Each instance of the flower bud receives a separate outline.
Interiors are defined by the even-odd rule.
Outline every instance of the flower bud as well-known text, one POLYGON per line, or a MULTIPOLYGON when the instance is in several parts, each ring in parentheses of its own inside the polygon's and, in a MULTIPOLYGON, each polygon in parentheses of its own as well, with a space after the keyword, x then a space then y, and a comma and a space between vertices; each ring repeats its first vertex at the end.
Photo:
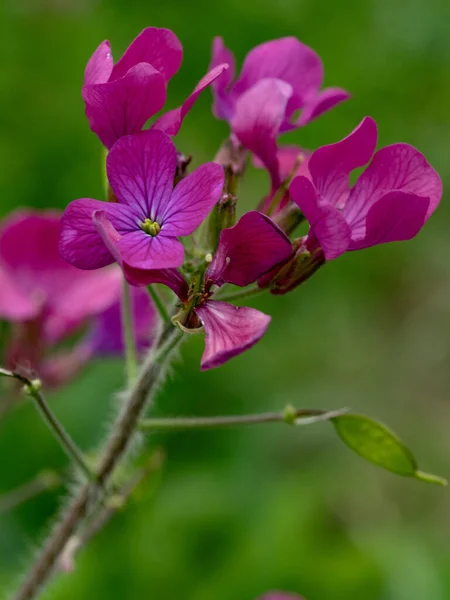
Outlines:
POLYGON ((236 206, 237 198, 228 193, 224 193, 219 201, 212 210, 209 220, 209 242, 208 246, 213 250, 216 250, 218 245, 221 231, 224 229, 232 227, 236 221, 236 206))

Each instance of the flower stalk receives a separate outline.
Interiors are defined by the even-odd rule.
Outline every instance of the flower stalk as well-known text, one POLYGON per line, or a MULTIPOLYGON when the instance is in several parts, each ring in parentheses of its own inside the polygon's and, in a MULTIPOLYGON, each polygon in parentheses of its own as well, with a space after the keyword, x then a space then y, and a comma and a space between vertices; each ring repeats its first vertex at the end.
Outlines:
POLYGON ((130 287, 124 277, 122 287, 121 314, 122 321, 123 341, 125 352, 125 356, 126 370, 128 385, 132 385, 137 375, 138 361, 138 356, 135 337, 131 299, 131 292, 130 287))

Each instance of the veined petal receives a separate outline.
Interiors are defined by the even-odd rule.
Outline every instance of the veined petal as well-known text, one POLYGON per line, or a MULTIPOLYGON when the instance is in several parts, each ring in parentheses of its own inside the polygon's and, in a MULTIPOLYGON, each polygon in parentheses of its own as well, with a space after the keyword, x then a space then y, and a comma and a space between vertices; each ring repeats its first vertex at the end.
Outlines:
POLYGON ((292 253, 292 246, 290 240, 280 228, 268 217, 256 211, 251 211, 244 215, 235 226, 221 231, 219 244, 213 260, 207 271, 207 278, 214 283, 219 286, 226 282, 241 286, 245 286, 255 281, 265 273, 280 263, 288 259, 292 253))
POLYGON ((86 67, 84 77, 84 85, 98 84, 105 83, 109 80, 114 65, 109 42, 105 39, 95 51, 89 60, 86 67))
POLYGON ((300 116, 296 123, 297 126, 303 126, 315 119, 338 104, 348 99, 350 95, 347 91, 336 87, 331 88, 326 88, 310 99, 304 107, 300 116))
POLYGON ((97 229, 93 216, 96 211, 104 212, 107 217, 118 231, 122 234, 133 231, 136 227, 132 217, 124 206, 114 203, 109 203, 86 198, 77 200, 68 205, 61 219, 61 230, 59 244, 59 251, 64 259, 79 269, 96 269, 111 264, 115 259, 105 244, 97 229))
POLYGON ((178 133, 185 117, 195 103, 198 97, 204 89, 210 85, 216 80, 221 77, 224 72, 228 69, 228 65, 222 64, 217 66, 210 71, 202 78, 193 91, 181 106, 165 113, 153 124, 152 128, 159 129, 165 132, 167 135, 174 136, 178 133))
POLYGON ((292 94, 292 86, 278 79, 263 79, 257 83, 246 92, 239 97, 236 103, 235 113, 231 123, 232 129, 242 145, 254 153, 262 162, 271 174, 272 188, 277 188, 280 184, 276 139, 286 112, 287 103, 292 94))
POLYGON ((416 236, 426 221, 429 207, 430 199, 409 192, 393 191, 382 196, 369 210, 366 217, 364 232, 359 226, 357 232, 352 232, 352 242, 349 249, 355 250, 372 246, 378 244, 396 241, 409 240, 416 236))
POLYGON ((230 120, 232 116, 234 108, 234 104, 230 94, 230 88, 235 76, 235 61, 233 53, 225 46, 222 37, 214 37, 212 47, 212 54, 210 70, 224 63, 229 65, 228 70, 219 78, 213 81, 212 88, 214 100, 213 107, 213 113, 216 117, 221 119, 230 120))
POLYGON ((256 47, 249 52, 244 62, 240 76, 233 89, 233 94, 240 95, 249 89, 259 81, 266 78, 275 78, 283 81, 291 85, 292 92, 287 111, 287 118, 295 111, 303 106, 305 102, 316 95, 322 84, 323 78, 323 67, 320 58, 312 49, 293 37, 286 37, 264 43, 256 47))
POLYGON ((228 360, 250 348, 262 338, 272 318, 257 310, 249 307, 237 307, 227 303, 210 300, 195 309, 196 313, 205 328, 205 349, 201 362, 201 369, 205 370, 220 366, 228 360))
POLYGON ((182 244, 174 237, 169 237, 161 233, 154 237, 141 230, 138 230, 133 232, 126 234, 117 242, 117 246, 122 258, 123 262, 133 268, 142 269, 162 269, 179 267, 183 263, 184 257, 184 249, 182 244))
POLYGON ((408 192, 429 199, 429 204, 426 219, 432 214, 438 205, 442 194, 442 184, 439 176, 419 151, 410 145, 403 143, 398 143, 383 148, 375 154, 371 163, 364 173, 360 176, 348 199, 344 209, 344 214, 351 227, 354 236, 361 237, 368 211, 386 193, 394 190, 408 192))
POLYGON ((200 166, 193 172, 178 183, 173 192, 170 200, 161 216, 162 231, 171 236, 183 236, 190 235, 202 222, 222 195, 224 182, 224 171, 221 165, 211 162, 200 166))
POLYGON ((333 205, 339 206, 342 198, 348 192, 349 184, 349 175, 353 170, 366 164, 370 159, 375 149, 377 141, 377 129, 375 121, 369 117, 365 117, 353 132, 341 141, 318 149, 311 155, 309 162, 309 168, 315 187, 324 200, 333 205))
POLYGON ((166 88, 164 79, 160 72, 150 64, 144 63, 139 63, 134 66, 121 78, 99 84, 85 85, 82 90, 82 94, 86 107, 86 115, 89 121, 90 128, 107 148, 111 148, 117 140, 123 136, 139 132, 148 119, 156 113, 163 107, 166 97, 166 88))
POLYGON ((118 79, 126 75, 130 69, 139 63, 148 63, 160 72, 166 82, 179 70, 182 60, 183 52, 181 43, 174 33, 170 30, 164 28, 148 27, 141 32, 133 41, 127 49, 121 58, 114 67, 111 77, 112 80, 118 79))
POLYGON ((335 259, 348 249, 351 241, 351 231, 349 226, 343 216, 341 211, 337 209, 333 206, 323 201, 310 180, 303 176, 299 176, 294 179, 289 189, 292 200, 297 204, 310 224, 310 230, 308 237, 315 236, 327 260, 335 259))
POLYGON ((120 203, 128 205, 136 216, 137 220, 148 218, 161 224, 161 218, 165 211, 171 197, 177 164, 177 156, 174 144, 166 134, 158 130, 146 130, 137 135, 125 136, 116 143, 108 155, 107 162, 107 175, 112 189, 120 203))

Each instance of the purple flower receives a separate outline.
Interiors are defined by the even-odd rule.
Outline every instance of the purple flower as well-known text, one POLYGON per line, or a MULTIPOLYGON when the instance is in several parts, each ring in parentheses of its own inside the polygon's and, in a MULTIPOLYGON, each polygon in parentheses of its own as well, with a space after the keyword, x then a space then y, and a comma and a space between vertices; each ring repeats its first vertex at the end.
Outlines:
POLYGON ((75 268, 62 259, 58 251, 58 241, 60 233, 60 216, 58 212, 49 211, 41 213, 30 211, 18 211, 4 221, 0 229, 0 318, 12 322, 12 336, 8 349, 10 366, 26 362, 39 369, 43 359, 50 348, 56 345, 82 325, 87 319, 102 312, 116 302, 120 294, 121 274, 119 269, 112 267, 96 272, 84 272, 75 268))
POLYGON ((60 244, 60 252, 67 261, 80 269, 98 269, 119 259, 131 267, 153 269, 178 267, 183 263, 184 255, 183 244, 176 238, 189 235, 200 225, 222 194, 224 179, 223 167, 215 163, 204 164, 173 187, 177 163, 176 149, 169 137, 160 130, 151 130, 121 138, 109 152, 106 165, 108 178, 117 203, 108 203, 87 198, 76 200, 69 205, 63 214, 60 244), (115 237, 110 248, 106 245, 97 227, 94 217, 97 211, 102 212, 115 231, 115 237))
POLYGON ((225 47, 221 38, 214 38, 211 67, 226 62, 231 68, 213 83, 214 102, 213 111, 217 117, 228 121, 234 134, 242 145, 255 154, 263 163, 270 173, 274 190, 280 185, 276 140, 279 134, 303 126, 337 104, 348 98, 348 93, 340 88, 328 88, 320 91, 323 81, 323 67, 319 56, 311 49, 292 36, 261 44, 250 51, 245 60, 239 77, 234 83, 234 58, 231 52, 225 47))
MULTIPOLYGON (((182 61, 182 46, 175 34, 167 29, 150 27, 143 30, 131 44, 118 62, 114 65, 109 42, 105 41, 100 45, 89 60, 85 72, 82 93, 91 130, 95 133, 107 148, 111 148, 116 141, 123 136, 140 131, 148 119, 160 111, 164 105, 166 98, 166 90, 168 82, 179 69, 182 61)), ((173 135, 177 133, 184 117, 193 105, 199 93, 226 69, 226 65, 220 65, 204 77, 181 108, 171 112, 161 118, 158 127, 173 135)))
POLYGON ((350 135, 337 143, 319 148, 312 155, 308 163, 311 179, 303 176, 295 178, 290 187, 290 194, 310 223, 310 229, 305 242, 305 249, 316 254, 319 247, 326 260, 335 259, 347 250, 357 250, 378 244, 411 239, 417 234, 438 205, 442 194, 442 185, 439 176, 418 150, 405 143, 398 143, 381 149, 374 154, 377 141, 377 127, 373 119, 366 117, 350 135), (349 176, 352 171, 366 164, 372 158, 371 162, 353 187, 349 187, 349 176))
MULTIPOLYGON (((251 347, 263 336, 270 322, 270 317, 255 309, 248 307, 236 307, 228 303, 212 299, 215 285, 219 287, 226 283, 245 286, 253 282, 276 265, 285 261, 292 253, 291 243, 285 234, 265 215, 254 211, 244 215, 234 227, 222 230, 217 251, 206 272, 203 288, 195 297, 190 297, 188 284, 176 269, 160 270, 136 269, 122 263, 126 278, 133 285, 147 285, 153 283, 164 283, 176 293, 186 308, 192 305, 192 314, 186 327, 195 329, 202 324, 206 333, 205 348, 201 363, 202 370, 216 367, 251 347)), ((113 247, 116 234, 103 215, 97 215, 98 225, 105 240, 110 239, 109 244, 113 247)))

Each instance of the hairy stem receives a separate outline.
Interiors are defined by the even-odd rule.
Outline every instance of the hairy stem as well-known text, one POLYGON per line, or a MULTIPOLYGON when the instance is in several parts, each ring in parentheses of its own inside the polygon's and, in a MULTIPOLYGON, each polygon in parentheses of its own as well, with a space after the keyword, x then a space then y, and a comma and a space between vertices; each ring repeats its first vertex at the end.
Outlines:
POLYGON ((256 284, 246 288, 233 292, 226 294, 225 292, 223 295, 217 294, 215 297, 215 299, 223 301, 228 301, 238 299, 243 299, 252 296, 257 295, 266 291, 266 288, 261 288, 256 284))
POLYGON ((123 342, 125 350, 126 369, 128 384, 130 387, 134 382, 137 376, 138 360, 138 356, 136 347, 131 296, 131 288, 124 278, 123 281, 121 307, 121 313, 123 337, 123 342))
MULTIPOLYGON (((125 455, 132 442, 138 422, 147 404, 148 399, 155 394, 160 383, 167 363, 174 349, 180 342, 183 334, 177 329, 170 325, 160 333, 153 352, 150 352, 143 365, 139 375, 129 394, 127 402, 117 419, 106 442, 101 461, 97 473, 97 480, 101 485, 105 485, 125 455)), ((13 600, 31 600, 35 598, 50 578, 58 564, 59 557, 74 533, 82 522, 88 512, 93 489, 90 484, 86 483, 81 487, 76 496, 67 508, 60 522, 51 533, 46 541, 40 554, 21 587, 15 596, 13 600)))

